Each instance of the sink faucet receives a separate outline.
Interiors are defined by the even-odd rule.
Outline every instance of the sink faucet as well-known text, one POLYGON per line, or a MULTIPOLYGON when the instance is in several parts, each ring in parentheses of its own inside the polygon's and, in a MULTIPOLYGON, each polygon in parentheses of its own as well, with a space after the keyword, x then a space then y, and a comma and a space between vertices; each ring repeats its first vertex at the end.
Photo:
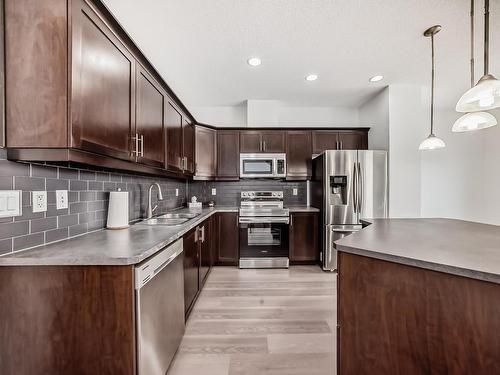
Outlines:
POLYGON ((159 201, 163 200, 163 197, 160 185, 159 184, 155 182, 156 183, 151 184, 149 188, 148 195, 148 200, 147 215, 146 219, 150 219, 153 215, 153 213, 156 209, 158 207, 157 203, 153 208, 152 205, 152 190, 155 185, 158 189, 158 199, 159 201))

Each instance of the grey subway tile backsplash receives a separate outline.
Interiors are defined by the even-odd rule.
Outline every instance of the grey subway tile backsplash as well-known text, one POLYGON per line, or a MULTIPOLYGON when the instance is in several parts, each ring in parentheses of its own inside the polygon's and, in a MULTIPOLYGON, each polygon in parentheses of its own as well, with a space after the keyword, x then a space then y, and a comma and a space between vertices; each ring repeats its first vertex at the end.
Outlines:
MULTIPOLYGON (((184 206, 186 202, 186 181, 166 178, 127 174, 106 171, 74 165, 59 166, 42 163, 24 163, 5 160, 6 156, 5 150, 0 148, 0 189, 4 190, 18 189, 23 190, 23 215, 15 218, 0 218, 0 254, 21 250, 102 229, 106 226, 109 192, 120 188, 129 192, 130 205, 129 212, 129 220, 136 220, 144 215, 147 205, 147 191, 152 182, 160 182, 165 200, 159 203, 158 213, 184 206), (47 212, 32 213, 31 193, 35 190, 47 190, 47 212), (68 190, 68 209, 57 210, 55 190, 68 190), (175 188, 179 189, 179 197, 175 196, 175 188)), ((156 192, 153 199, 156 203, 156 192)))
POLYGON ((45 236, 43 232, 39 233, 22 236, 13 238, 13 250, 15 251, 30 248, 44 244, 44 240, 45 236))

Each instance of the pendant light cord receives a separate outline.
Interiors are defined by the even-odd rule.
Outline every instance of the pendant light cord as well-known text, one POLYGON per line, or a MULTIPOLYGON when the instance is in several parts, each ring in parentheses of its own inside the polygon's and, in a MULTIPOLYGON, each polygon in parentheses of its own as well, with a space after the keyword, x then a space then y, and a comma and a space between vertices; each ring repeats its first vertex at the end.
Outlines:
POLYGON ((485 0, 484 4, 485 8, 484 39, 484 75, 487 75, 489 71, 489 0, 485 0))
POLYGON ((434 59, 435 61, 434 44, 434 34, 432 34, 431 37, 431 48, 432 52, 431 57, 432 55, 431 86, 431 135, 434 135, 433 131, 434 125, 434 88, 435 66, 434 59))

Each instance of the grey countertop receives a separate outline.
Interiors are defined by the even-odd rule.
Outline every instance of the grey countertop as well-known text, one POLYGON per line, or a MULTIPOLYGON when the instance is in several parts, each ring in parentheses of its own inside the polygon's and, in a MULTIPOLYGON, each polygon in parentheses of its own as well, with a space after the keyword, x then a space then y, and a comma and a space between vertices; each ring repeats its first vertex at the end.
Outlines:
MULTIPOLYGON (((5 255, 0 257, 0 266, 31 266, 54 265, 131 265, 139 263, 151 256, 180 237, 216 212, 237 212, 239 208, 219 206, 214 208, 203 208, 199 216, 182 225, 176 226, 161 226, 131 225, 129 229, 117 230, 102 230, 77 237, 27 250, 5 255)), ((190 211, 187 209, 175 210, 175 212, 190 211)))
POLYGON ((500 226, 490 225, 451 219, 376 219, 369 220, 372 224, 360 231, 336 242, 336 247, 340 251, 427 269, 491 282, 500 283, 500 226))

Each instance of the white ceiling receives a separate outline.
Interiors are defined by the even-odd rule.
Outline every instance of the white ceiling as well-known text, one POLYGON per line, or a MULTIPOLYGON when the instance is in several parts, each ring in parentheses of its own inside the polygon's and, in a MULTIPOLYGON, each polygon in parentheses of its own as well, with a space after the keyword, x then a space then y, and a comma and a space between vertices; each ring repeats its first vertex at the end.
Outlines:
MULTIPOLYGON (((435 24, 442 24, 443 30, 436 36, 436 99, 440 105, 453 105, 469 84, 469 0, 140 0, 103 0, 106 4, 187 107, 237 105, 248 99, 281 100, 289 105, 306 106, 340 106, 357 107, 385 85, 397 83, 430 84, 430 40, 422 36, 423 30, 435 24), (247 57, 259 56, 263 63, 259 68, 253 68, 246 64, 247 57), (376 84, 368 83, 368 77, 383 73, 385 80, 376 84), (309 83, 303 78, 310 73, 317 73, 320 79, 309 83)), ((500 77, 500 0, 493 0, 491 6, 491 51, 490 72, 500 77)), ((477 80, 482 71, 482 0, 476 0, 476 8, 477 80)))

